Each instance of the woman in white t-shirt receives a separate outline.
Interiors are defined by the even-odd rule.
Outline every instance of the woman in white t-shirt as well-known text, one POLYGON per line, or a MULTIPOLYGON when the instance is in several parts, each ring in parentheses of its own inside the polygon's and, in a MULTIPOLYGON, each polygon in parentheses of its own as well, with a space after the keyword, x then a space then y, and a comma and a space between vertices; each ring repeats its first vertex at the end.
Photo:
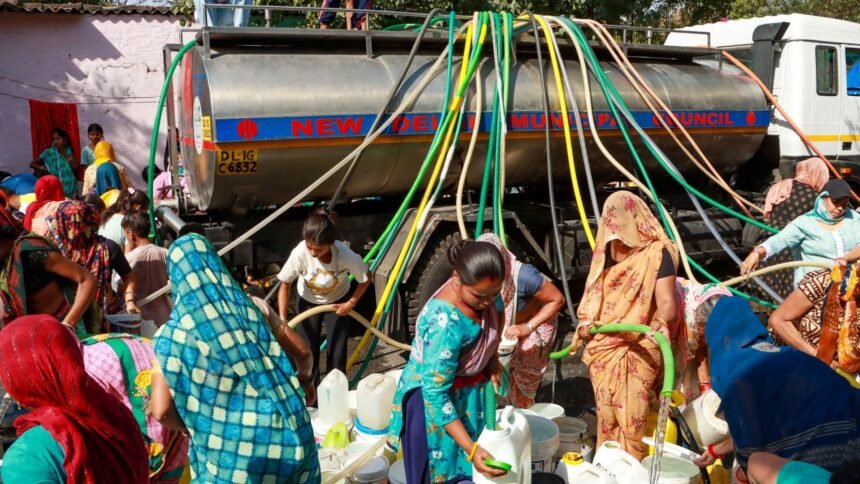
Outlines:
POLYGON ((336 368, 345 372, 347 359, 348 319, 344 318, 356 305, 370 284, 370 272, 363 260, 345 244, 338 240, 335 225, 327 215, 313 214, 305 221, 303 228, 303 240, 294 248, 278 276, 282 283, 278 295, 279 316, 286 321, 291 285, 298 279, 299 311, 303 312, 317 305, 335 304, 337 311, 313 316, 298 326, 297 331, 309 345, 313 353, 313 376, 315 385, 319 382, 319 363, 322 326, 325 322, 328 344, 327 371, 336 368), (350 297, 350 274, 354 277, 358 285, 350 297))

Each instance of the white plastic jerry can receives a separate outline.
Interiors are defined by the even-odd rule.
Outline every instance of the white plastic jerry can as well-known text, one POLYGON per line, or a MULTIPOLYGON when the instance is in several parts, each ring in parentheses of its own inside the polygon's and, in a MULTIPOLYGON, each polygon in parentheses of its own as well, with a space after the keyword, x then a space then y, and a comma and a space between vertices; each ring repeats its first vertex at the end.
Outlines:
POLYGON ((612 480, 609 475, 600 469, 585 461, 581 453, 569 452, 564 454, 557 467, 556 474, 564 478, 567 484, 611 484, 612 480))
POLYGON ((527 484, 531 482, 531 437, 527 421, 522 413, 509 406, 503 410, 496 430, 484 429, 477 440, 478 445, 488 451, 494 458, 498 467, 507 469, 507 473, 503 476, 492 479, 480 473, 473 467, 472 481, 476 484, 490 483, 501 484, 527 484))
POLYGON ((619 442, 612 441, 606 441, 596 452, 593 463, 595 467, 603 471, 607 474, 618 484, 637 484, 649 481, 649 473, 641 464, 637 459, 625 451, 619 442))

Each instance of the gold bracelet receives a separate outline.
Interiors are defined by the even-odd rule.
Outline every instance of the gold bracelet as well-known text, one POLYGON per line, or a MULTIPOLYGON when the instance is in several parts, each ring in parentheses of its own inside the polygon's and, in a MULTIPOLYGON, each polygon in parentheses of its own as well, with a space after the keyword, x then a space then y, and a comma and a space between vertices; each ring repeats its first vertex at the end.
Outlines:
POLYGON ((478 448, 478 443, 474 442, 472 447, 471 452, 468 453, 467 458, 467 462, 472 462, 473 459, 476 452, 478 448))

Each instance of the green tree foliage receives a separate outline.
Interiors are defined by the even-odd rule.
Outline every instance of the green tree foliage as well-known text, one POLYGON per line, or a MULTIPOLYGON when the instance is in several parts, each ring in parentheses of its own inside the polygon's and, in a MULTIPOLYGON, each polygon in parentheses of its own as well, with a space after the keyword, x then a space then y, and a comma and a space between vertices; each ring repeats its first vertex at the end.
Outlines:
POLYGON ((860 23, 860 9, 856 0, 731 0, 731 18, 742 18, 793 13, 798 13, 831 17, 860 23))

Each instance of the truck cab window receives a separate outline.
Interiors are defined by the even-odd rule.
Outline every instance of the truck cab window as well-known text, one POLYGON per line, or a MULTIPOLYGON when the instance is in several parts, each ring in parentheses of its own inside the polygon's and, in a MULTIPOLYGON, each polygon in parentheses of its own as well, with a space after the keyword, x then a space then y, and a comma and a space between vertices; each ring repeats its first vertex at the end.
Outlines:
POLYGON ((860 96, 860 48, 846 48, 845 52, 846 78, 847 96, 860 96))
POLYGON ((816 46, 815 50, 816 70, 816 89, 818 95, 829 96, 834 96, 838 94, 838 88, 837 75, 838 69, 836 48, 828 46, 816 46))
POLYGON ((725 50, 740 61, 749 68, 752 69, 753 64, 752 53, 752 46, 746 46, 744 47, 738 47, 726 48, 725 50))

